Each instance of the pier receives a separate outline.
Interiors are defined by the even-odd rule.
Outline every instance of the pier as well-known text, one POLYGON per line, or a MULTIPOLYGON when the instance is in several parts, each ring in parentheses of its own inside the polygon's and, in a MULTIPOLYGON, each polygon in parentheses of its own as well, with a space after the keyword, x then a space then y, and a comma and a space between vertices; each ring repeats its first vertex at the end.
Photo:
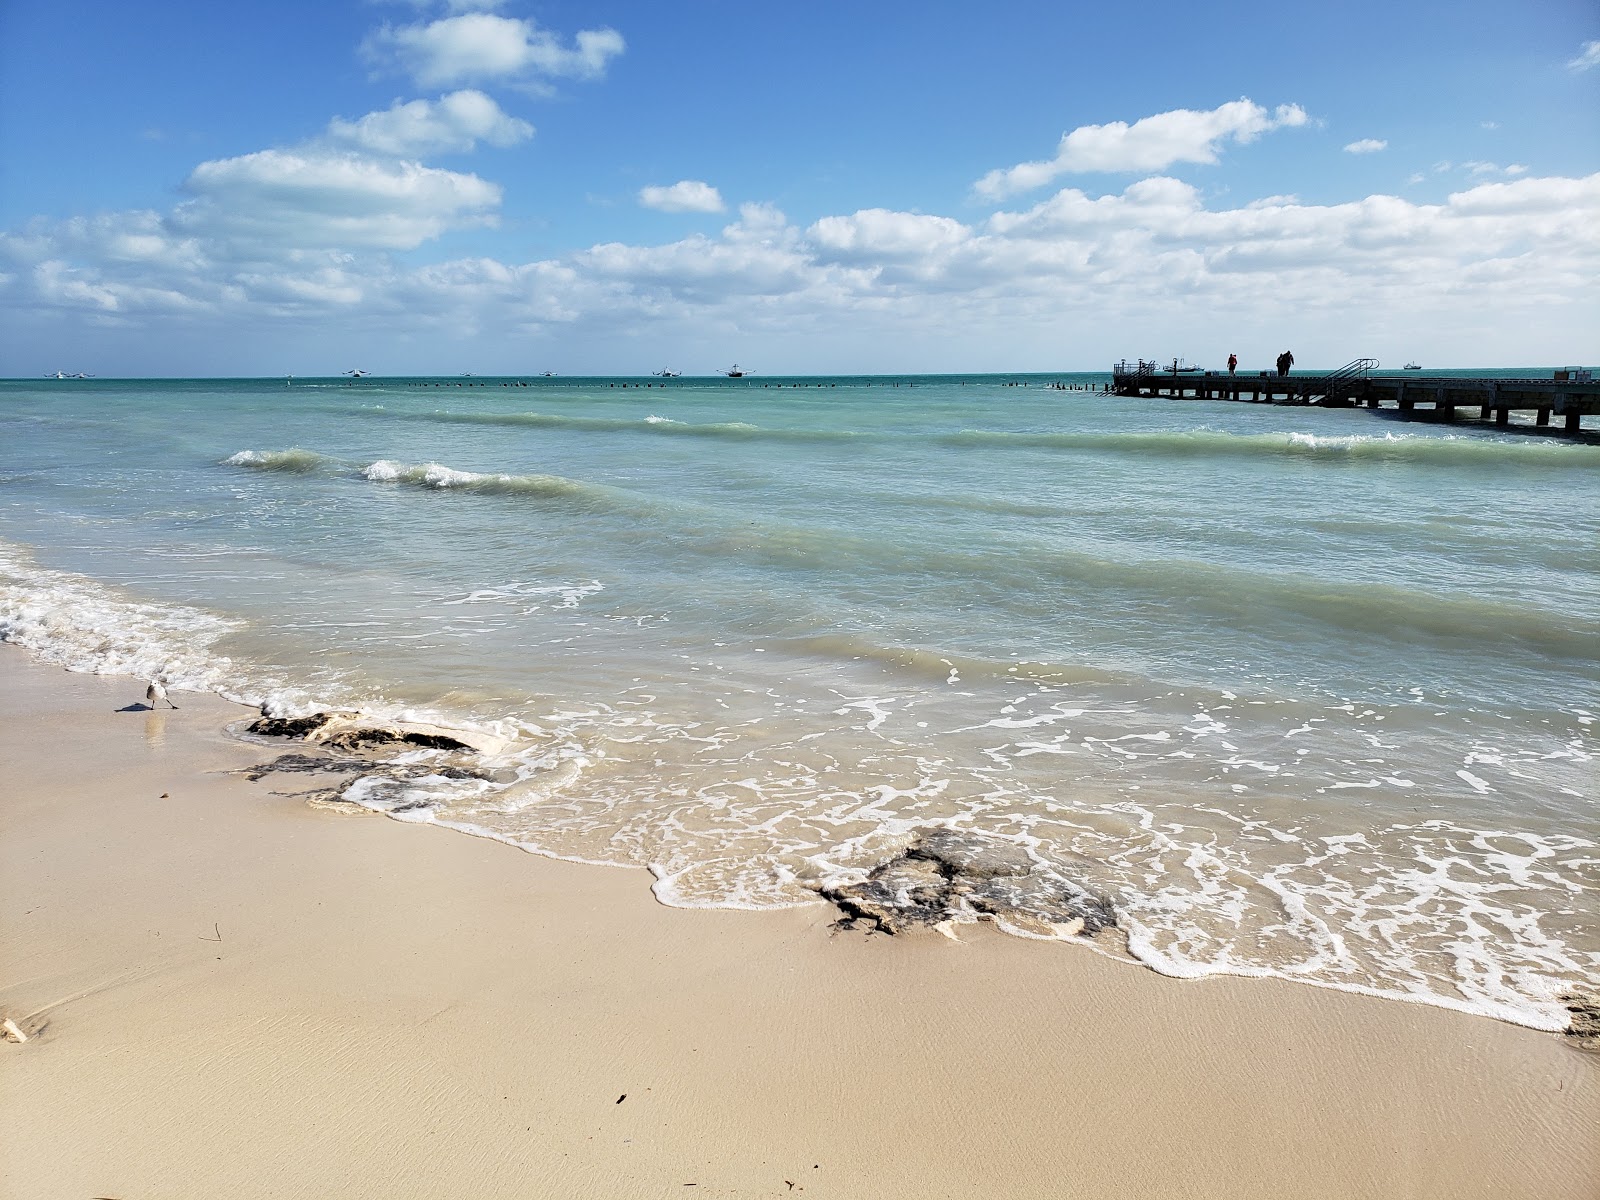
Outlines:
POLYGON ((1281 375, 1272 372, 1230 374, 1142 362, 1115 364, 1110 392, 1120 396, 1142 396, 1336 408, 1362 407, 1391 410, 1444 422, 1462 420, 1510 427, 1512 412, 1531 414, 1531 426, 1572 435, 1584 432, 1583 417, 1600 418, 1600 382, 1592 381, 1587 371, 1554 371, 1551 378, 1481 379, 1419 374, 1373 376, 1376 360, 1357 359, 1334 372, 1281 375))

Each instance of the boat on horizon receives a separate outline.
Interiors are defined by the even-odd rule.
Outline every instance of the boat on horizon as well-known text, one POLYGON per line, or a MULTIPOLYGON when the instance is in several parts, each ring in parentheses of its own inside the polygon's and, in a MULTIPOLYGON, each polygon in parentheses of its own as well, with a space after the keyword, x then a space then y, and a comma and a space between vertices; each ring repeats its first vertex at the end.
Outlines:
POLYGON ((1404 365, 1402 369, 1407 370, 1419 370, 1421 369, 1420 365, 1413 362, 1409 362, 1404 365))
POLYGON ((736 363, 733 366, 726 370, 718 372, 730 378, 739 378, 744 376, 748 373, 736 363))
POLYGON ((1173 374, 1188 373, 1196 373, 1201 372, 1204 368, 1194 365, 1190 365, 1185 363, 1180 359, 1175 358, 1170 365, 1161 369, 1173 374))
POLYGON ((664 378, 676 378, 681 376, 681 371, 676 371, 668 368, 664 368, 658 371, 652 372, 653 375, 664 378))

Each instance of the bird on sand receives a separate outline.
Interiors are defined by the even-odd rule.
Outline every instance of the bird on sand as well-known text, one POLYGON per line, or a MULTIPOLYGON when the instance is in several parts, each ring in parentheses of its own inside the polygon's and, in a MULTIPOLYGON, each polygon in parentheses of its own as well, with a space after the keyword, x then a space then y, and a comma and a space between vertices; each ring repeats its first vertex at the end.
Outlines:
POLYGON ((170 699, 162 680, 157 679, 150 682, 145 694, 145 698, 151 710, 155 710, 157 703, 165 701, 173 710, 178 708, 170 699))

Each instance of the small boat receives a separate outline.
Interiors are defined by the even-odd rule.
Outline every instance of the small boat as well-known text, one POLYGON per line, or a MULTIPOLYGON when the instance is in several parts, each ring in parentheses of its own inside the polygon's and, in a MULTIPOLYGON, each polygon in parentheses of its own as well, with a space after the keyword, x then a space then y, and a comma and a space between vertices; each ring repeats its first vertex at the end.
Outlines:
POLYGON ((1406 370, 1419 370, 1421 369, 1420 365, 1413 362, 1407 362, 1402 369, 1406 370))
POLYGON ((720 373, 730 378, 740 378, 748 373, 736 363, 732 367, 720 373))
POLYGON ((682 372, 673 370, 666 368, 651 373, 655 376, 663 378, 676 378, 680 376, 682 372))
POLYGON ((1200 372, 1204 369, 1198 366, 1185 364, 1179 359, 1174 359, 1170 366, 1162 368, 1167 372, 1175 374, 1184 373, 1196 373, 1200 372))
POLYGON ((540 373, 541 377, 555 377, 556 373, 552 371, 546 371, 540 373))
POLYGON ((341 373, 347 375, 354 379, 358 379, 366 376, 372 373, 368 370, 362 369, 351 369, 341 373))

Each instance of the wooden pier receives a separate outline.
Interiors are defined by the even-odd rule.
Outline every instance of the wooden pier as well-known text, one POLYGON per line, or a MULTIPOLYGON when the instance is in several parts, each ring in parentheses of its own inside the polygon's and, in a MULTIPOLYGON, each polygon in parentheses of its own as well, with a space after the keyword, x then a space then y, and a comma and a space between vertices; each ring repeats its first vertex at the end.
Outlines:
POLYGON ((1415 374, 1374 376, 1370 372, 1378 365, 1371 360, 1358 360, 1324 376, 1305 372, 1282 376, 1269 372, 1229 375, 1224 372, 1176 370, 1151 363, 1117 363, 1110 391, 1117 395, 1229 401, 1338 408, 1361 407, 1392 410, 1439 421, 1470 420, 1509 428, 1512 412, 1532 414, 1532 427, 1551 427, 1555 417, 1561 424, 1550 431, 1576 435, 1584 432, 1583 417, 1600 418, 1600 382, 1562 377, 1568 372, 1554 372, 1551 379, 1482 379, 1415 374))

